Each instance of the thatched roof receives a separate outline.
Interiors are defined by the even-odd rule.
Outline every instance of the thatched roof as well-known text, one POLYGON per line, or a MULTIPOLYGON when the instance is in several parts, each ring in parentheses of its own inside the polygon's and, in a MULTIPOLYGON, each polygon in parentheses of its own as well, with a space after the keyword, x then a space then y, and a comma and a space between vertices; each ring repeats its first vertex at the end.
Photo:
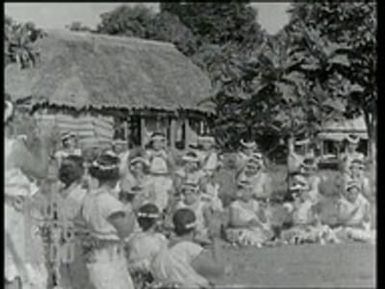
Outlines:
POLYGON ((329 121, 323 125, 322 130, 318 136, 319 138, 324 139, 336 140, 341 141, 346 138, 347 134, 354 134, 358 135, 361 139, 368 139, 367 128, 365 121, 363 117, 361 117, 354 119, 348 119, 340 121, 329 121))
POLYGON ((33 104, 47 104, 57 106, 65 106, 77 109, 92 108, 99 109, 104 108, 153 109, 172 111, 181 109, 210 112, 210 108, 197 105, 204 99, 210 96, 211 88, 209 79, 204 73, 170 43, 159 42, 125 37, 116 37, 86 33, 61 31, 48 31, 48 36, 39 40, 35 44, 41 52, 41 59, 35 68, 21 69, 16 65, 7 65, 5 72, 5 91, 10 94, 14 100, 31 97, 33 104))

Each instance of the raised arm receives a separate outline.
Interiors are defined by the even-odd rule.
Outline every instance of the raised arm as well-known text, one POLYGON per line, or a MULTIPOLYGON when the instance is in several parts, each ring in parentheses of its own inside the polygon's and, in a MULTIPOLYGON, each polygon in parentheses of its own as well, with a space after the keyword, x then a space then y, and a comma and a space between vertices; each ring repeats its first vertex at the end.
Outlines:
POLYGON ((35 154, 30 151, 22 140, 18 140, 15 144, 15 147, 13 152, 16 165, 26 174, 35 178, 41 179, 46 177, 48 172, 49 156, 48 142, 44 139, 42 139, 39 148, 35 154))
POLYGON ((219 236, 220 236, 221 221, 219 216, 213 216, 210 220, 209 229, 209 233, 212 239, 212 247, 208 250, 203 250, 201 254, 193 261, 192 265, 196 272, 208 279, 211 278, 220 277, 224 272, 225 267, 223 257, 223 251, 221 247, 219 236))

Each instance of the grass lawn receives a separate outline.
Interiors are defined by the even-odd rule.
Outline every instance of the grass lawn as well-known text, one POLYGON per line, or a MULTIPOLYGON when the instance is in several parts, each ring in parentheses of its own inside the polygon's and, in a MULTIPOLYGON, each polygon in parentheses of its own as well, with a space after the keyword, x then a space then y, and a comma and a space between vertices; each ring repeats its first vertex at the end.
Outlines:
MULTIPOLYGON (((350 287, 361 288, 376 288, 375 245, 357 244, 329 245, 316 245, 286 246, 271 248, 248 248, 236 249, 223 243, 224 256, 226 263, 230 268, 224 276, 214 281, 218 288, 275 288, 302 288, 306 287, 317 288, 346 288, 350 287)), ((93 289, 89 284, 82 283, 76 288, 93 289)), ((84 267, 80 267, 81 274, 86 274, 84 267)))
POLYGON ((290 246, 257 249, 253 248, 245 248, 241 249, 230 248, 226 249, 226 256, 227 264, 231 264, 232 269, 223 278, 216 280, 219 288, 237 287, 241 285, 245 287, 275 287, 290 287, 294 288, 305 287, 319 288, 324 287, 334 288, 339 287, 374 288, 376 272, 375 263, 375 246, 366 244, 359 244, 329 245, 322 246, 316 244, 312 245, 290 246))

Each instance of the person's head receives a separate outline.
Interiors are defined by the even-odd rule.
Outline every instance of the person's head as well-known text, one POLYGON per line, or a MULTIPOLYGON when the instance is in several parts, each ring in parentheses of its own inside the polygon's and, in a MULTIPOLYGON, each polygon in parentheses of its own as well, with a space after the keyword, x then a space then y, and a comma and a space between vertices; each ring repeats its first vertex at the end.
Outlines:
POLYGON ((99 186, 106 185, 112 189, 116 187, 118 182, 120 178, 119 163, 119 157, 114 154, 110 151, 106 151, 101 154, 96 160, 91 163, 88 170, 91 177, 99 181, 99 186))
POLYGON ((198 201, 199 199, 199 185, 195 183, 191 182, 187 183, 187 182, 182 185, 181 190, 183 201, 186 205, 191 205, 198 201))
POLYGON ((294 175, 293 178, 292 184, 290 188, 290 192, 294 199, 298 199, 302 201, 306 200, 308 196, 307 192, 308 192, 310 188, 307 180, 306 177, 301 174, 296 174, 298 175, 294 175))
POLYGON ((361 190, 359 183, 353 181, 347 184, 346 189, 345 197, 349 202, 354 203, 357 199, 358 195, 360 194, 361 190))
POLYGON ((132 158, 130 158, 129 163, 129 167, 132 174, 136 176, 145 174, 147 171, 149 166, 148 161, 144 158, 140 156, 136 156, 132 158))
POLYGON ((310 175, 315 173, 317 169, 317 164, 314 158, 308 157, 303 160, 300 166, 300 170, 301 174, 306 175, 310 175))
POLYGON ((211 149, 215 146, 215 138, 212 136, 208 135, 204 135, 199 137, 198 138, 198 144, 201 148, 203 150, 207 151, 211 149))
POLYGON ((76 182, 76 183, 80 183, 84 174, 84 171, 83 158, 79 156, 74 155, 70 155, 63 160, 59 169, 59 180, 67 187, 76 182))
POLYGON ((157 224, 160 217, 160 213, 158 208, 156 205, 152 204, 146 204, 142 206, 138 209, 137 216, 137 220, 139 225, 144 232, 154 228, 157 224))
POLYGON ((196 217, 193 211, 187 208, 183 208, 176 211, 173 216, 173 220, 174 230, 177 236, 185 236, 191 234, 192 236, 194 232, 196 227, 196 217))
POLYGON ((198 156, 195 152, 191 151, 190 151, 186 153, 182 158, 185 167, 187 171, 191 172, 197 170, 199 166, 199 160, 198 156))
POLYGON ((68 131, 67 131, 62 134, 61 139, 63 147, 68 149, 72 149, 76 147, 76 137, 75 133, 68 131))
POLYGON ((251 176, 256 174, 261 170, 262 166, 261 162, 258 160, 254 158, 250 158, 245 167, 245 173, 247 176, 251 176))
POLYGON ((350 152, 355 152, 357 150, 360 139, 357 135, 351 134, 352 135, 348 135, 346 139, 347 143, 347 150, 350 152))
POLYGON ((151 137, 150 144, 151 148, 157 151, 165 148, 166 144, 166 138, 164 134, 165 133, 158 132, 154 132, 151 137))
POLYGON ((359 177, 361 176, 364 169, 364 164, 362 160, 358 159, 353 159, 350 164, 349 168, 351 176, 355 177, 359 177))
POLYGON ((4 107, 5 111, 4 112, 4 120, 5 126, 8 126, 9 124, 12 120, 15 112, 14 105, 10 100, 5 100, 4 107))
POLYGON ((247 141, 243 139, 240 141, 241 145, 241 149, 244 154, 251 156, 253 152, 255 152, 258 148, 258 147, 255 141, 247 141))
POLYGON ((250 182, 246 181, 240 181, 239 183, 238 181, 237 187, 236 198, 245 202, 248 202, 252 197, 252 190, 250 182))
POLYGON ((119 154, 126 151, 128 147, 127 148, 127 144, 126 141, 114 141, 114 143, 112 145, 112 150, 117 154, 119 154))

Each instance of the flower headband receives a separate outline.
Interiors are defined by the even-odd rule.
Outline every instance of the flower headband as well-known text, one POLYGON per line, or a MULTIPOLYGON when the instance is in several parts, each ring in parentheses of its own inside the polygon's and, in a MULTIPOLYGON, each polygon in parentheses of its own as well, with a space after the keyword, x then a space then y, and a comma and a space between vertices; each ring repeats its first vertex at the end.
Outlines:
POLYGON ((92 164, 92 166, 99 169, 103 171, 113 170, 118 168, 119 167, 115 164, 116 165, 103 165, 99 163, 99 162, 95 160, 92 164))
POLYGON ((130 161, 131 166, 132 165, 133 165, 138 162, 142 162, 143 164, 147 166, 149 165, 147 160, 145 158, 141 157, 136 157, 134 158, 130 161))
POLYGON ((195 191, 195 192, 198 191, 199 187, 197 184, 193 183, 184 183, 181 188, 182 191, 187 189, 191 189, 195 191))
POLYGON ((246 142, 245 140, 241 139, 240 144, 241 142, 241 145, 247 148, 255 148, 257 145, 254 141, 250 142, 246 142))
POLYGON ((189 223, 184 226, 186 229, 191 229, 195 227, 196 227, 196 222, 195 221, 190 223, 189 223))
POLYGON ((199 162, 199 161, 198 157, 194 157, 193 155, 184 155, 182 158, 183 161, 190 162, 199 162))
POLYGON ((159 217, 159 214, 157 213, 152 213, 138 212, 137 215, 137 217, 146 218, 151 218, 155 219, 159 217))

